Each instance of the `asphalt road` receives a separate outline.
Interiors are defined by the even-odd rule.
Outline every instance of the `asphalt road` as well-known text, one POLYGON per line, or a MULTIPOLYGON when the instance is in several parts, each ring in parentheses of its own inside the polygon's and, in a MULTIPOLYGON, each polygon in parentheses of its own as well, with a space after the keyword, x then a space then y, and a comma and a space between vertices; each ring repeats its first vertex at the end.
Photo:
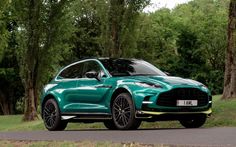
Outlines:
POLYGON ((0 132, 0 139, 17 140, 29 140, 33 141, 44 140, 53 140, 60 141, 64 140, 71 141, 80 141, 84 140, 99 141, 125 142, 136 142, 146 144, 161 144, 176 145, 199 146, 211 146, 236 147, 236 127, 228 127, 224 128, 211 128, 189 129, 142 129, 131 131, 114 131, 102 129, 74 130, 56 132, 44 131, 36 131, 14 132, 0 132))

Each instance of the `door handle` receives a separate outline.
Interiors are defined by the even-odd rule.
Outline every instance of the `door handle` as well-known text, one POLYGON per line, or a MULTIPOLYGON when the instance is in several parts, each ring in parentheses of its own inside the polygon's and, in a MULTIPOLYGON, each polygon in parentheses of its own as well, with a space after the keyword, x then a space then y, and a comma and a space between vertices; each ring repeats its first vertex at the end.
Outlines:
POLYGON ((97 85, 99 86, 95 86, 95 88, 112 88, 112 86, 110 85, 97 85))

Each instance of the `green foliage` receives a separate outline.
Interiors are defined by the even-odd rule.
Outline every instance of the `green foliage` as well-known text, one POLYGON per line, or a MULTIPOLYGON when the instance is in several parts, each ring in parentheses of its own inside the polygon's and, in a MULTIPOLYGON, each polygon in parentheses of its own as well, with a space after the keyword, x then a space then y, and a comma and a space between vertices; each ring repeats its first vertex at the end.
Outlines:
POLYGON ((141 1, 138 0, 134 1, 128 1, 124 0, 120 1, 112 0, 109 1, 103 0, 96 1, 92 0, 81 1, 76 1, 72 11, 74 11, 76 32, 74 34, 72 38, 72 42, 74 45, 73 49, 72 49, 75 56, 70 57, 70 59, 80 59, 86 57, 109 56, 113 54, 117 49, 118 53, 113 56, 120 56, 121 54, 126 57, 131 56, 135 52, 137 36, 136 37, 137 30, 136 28, 139 15, 144 7, 149 3, 149 0, 141 1))
MULTIPOLYGON (((16 102, 15 107, 16 110, 15 114, 23 114, 24 112, 24 97, 19 98, 16 102)), ((23 93, 22 92, 22 94, 23 94, 23 93)))
POLYGON ((69 44, 69 40, 71 37, 74 30, 73 22, 72 17, 72 13, 70 12, 70 8, 72 4, 74 3, 68 0, 56 1, 51 1, 49 0, 48 2, 44 3, 42 7, 41 21, 42 25, 41 27, 42 33, 41 31, 40 41, 41 39, 39 52, 37 56, 38 62, 38 70, 37 68, 38 75, 37 79, 38 85, 36 86, 38 90, 42 89, 42 86, 49 81, 51 77, 53 77, 55 73, 58 69, 60 67, 59 64, 60 62, 64 61, 65 57, 69 54, 70 54, 70 50, 72 46, 73 45, 69 44))
MULTIPOLYGON (((145 7, 150 3, 150 0, 137 0, 133 1, 126 1, 127 3, 127 7, 125 11, 124 10, 124 15, 121 17, 123 17, 121 21, 121 26, 123 26, 121 29, 121 39, 120 37, 121 43, 120 47, 121 45, 122 54, 120 54, 124 57, 133 57, 133 56, 137 51, 137 42, 136 44, 137 36, 137 31, 138 21, 140 14, 145 7)), ((117 12, 115 11, 114 11, 115 13, 117 12)), ((117 15, 116 13, 115 15, 117 15)), ((113 15, 112 17, 114 17, 113 15)))
POLYGON ((74 17, 75 21, 74 24, 75 30, 74 34, 71 39, 73 46, 72 50, 74 55, 69 56, 69 61, 71 62, 75 60, 82 59, 80 58, 93 57, 102 56, 102 49, 100 45, 101 44, 99 38, 101 35, 101 25, 102 21, 99 12, 104 8, 104 4, 102 0, 98 1, 90 0, 83 1, 85 0, 81 0, 79 1, 75 1, 73 8, 72 6, 72 10, 74 17))
MULTIPOLYGON (((17 110, 22 111, 24 110, 19 108, 24 104, 21 98, 24 93, 21 81, 26 81, 28 69, 26 65, 33 66, 34 78, 34 84, 38 98, 43 85, 53 77, 60 67, 79 59, 87 57, 97 57, 101 56, 141 58, 154 64, 161 69, 170 73, 174 76, 180 76, 195 79, 207 85, 211 90, 213 94, 217 94, 222 93, 225 55, 225 50, 227 46, 227 18, 229 0, 224 1, 218 0, 193 0, 186 4, 179 5, 172 10, 165 8, 159 9, 153 13, 143 13, 142 11, 145 6, 149 4, 150 0, 75 0, 39 0, 39 13, 35 21, 31 26, 32 20, 29 16, 29 0, 0 0, 0 84, 5 86, 4 91, 2 87, 0 90, 5 96, 11 94, 10 102, 15 106, 17 101, 17 110), (36 40, 33 47, 29 48, 29 44, 36 40), (32 32, 36 38, 32 39, 32 32), (28 54, 27 50, 33 54, 28 54)), ((4 99, 0 97, 0 102, 4 99)))
POLYGON ((227 45, 226 33, 227 23, 227 13, 228 1, 195 0, 185 4, 180 5, 171 11, 171 10, 165 8, 157 10, 156 12, 149 14, 145 14, 140 18, 139 32, 137 44, 138 51, 135 55, 136 57, 145 59, 155 64, 163 70, 171 73, 172 75, 195 79, 207 85, 211 89, 213 94, 222 93, 225 49, 227 45))
POLYGON ((174 13, 177 17, 181 17, 184 22, 189 26, 190 30, 195 33, 199 45, 196 49, 196 52, 200 53, 198 61, 203 61, 204 59, 205 64, 200 64, 196 61, 193 62, 200 66, 196 71, 192 72, 190 77, 192 77, 206 84, 211 89, 213 93, 222 93, 223 77, 225 55, 225 51, 227 44, 227 36, 226 38, 227 32, 227 13, 228 1, 215 1, 207 0, 209 1, 201 0, 197 1, 193 1, 186 5, 181 6, 177 7, 174 13), (190 9, 186 9, 187 6, 190 9))
POLYGON ((9 10, 10 1, 8 0, 1 0, 0 3, 0 60, 1 62, 4 52, 4 51, 8 44, 7 45, 8 35, 9 35, 7 29, 7 20, 6 20, 9 14, 8 15, 7 10, 9 10))
POLYGON ((37 23, 37 27, 35 31, 36 38, 38 38, 38 42, 36 42, 36 48, 34 48, 30 54, 28 43, 32 36, 29 36, 30 31, 32 31, 29 24, 29 20, 28 15, 29 11, 27 1, 20 1, 16 2, 16 9, 15 16, 21 18, 17 23, 20 27, 20 31, 18 33, 18 39, 17 41, 21 43, 18 47, 18 60, 20 64, 21 70, 21 76, 23 81, 27 81, 27 76, 28 69, 26 65, 30 64, 34 65, 33 71, 34 73, 35 87, 37 92, 37 97, 38 97, 43 85, 49 81, 51 77, 53 77, 55 73, 59 67, 59 63, 63 61, 70 52, 71 44, 69 44, 69 39, 71 38, 72 32, 74 32, 73 22, 72 18, 73 18, 72 14, 70 11, 71 5, 73 5, 73 2, 68 0, 56 1, 52 1, 42 1, 39 5, 40 13, 36 21, 37 23), (26 59, 27 56, 31 56, 29 58, 32 62, 29 63, 26 59))
MULTIPOLYGON (((177 34, 173 27, 174 18, 172 17, 171 12, 169 9, 164 9, 159 10, 152 14, 146 14, 142 16, 141 23, 139 30, 137 44, 138 51, 135 56, 138 58, 142 58, 148 61, 156 64, 160 67, 168 67, 170 62, 166 62, 166 60, 172 60, 176 55, 176 50, 175 46, 176 38, 177 34), (173 57, 173 58, 166 58, 166 56, 173 57)), ((164 68, 165 71, 169 68, 164 68)))
POLYGON ((16 25, 15 19, 11 12, 13 11, 12 3, 8 0, 9 1, 1 1, 0 4, 0 11, 2 11, 2 13, 0 13, 0 30, 5 32, 1 32, 0 38, 0 50, 3 51, 4 49, 4 54, 0 55, 0 88, 0 114, 13 114, 17 113, 16 106, 17 101, 21 98, 24 92, 23 88, 19 74, 19 68, 16 57, 16 48, 17 44, 16 39, 17 23, 16 25))
POLYGON ((104 49, 103 55, 114 57, 119 57, 121 56, 126 57, 130 57, 135 53, 136 45, 137 21, 139 17, 140 12, 142 11, 145 6, 149 4, 150 0, 137 0, 133 1, 123 0, 118 1, 116 0, 109 0, 109 2, 107 6, 108 10, 109 11, 105 12, 104 22, 102 27, 104 32, 102 36, 103 44, 101 44, 104 49))

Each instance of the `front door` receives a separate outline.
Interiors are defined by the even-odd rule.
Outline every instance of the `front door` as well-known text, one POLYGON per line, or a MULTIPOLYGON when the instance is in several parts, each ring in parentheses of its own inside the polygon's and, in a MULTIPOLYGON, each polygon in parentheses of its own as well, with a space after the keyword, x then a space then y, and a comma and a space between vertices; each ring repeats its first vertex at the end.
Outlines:
POLYGON ((105 104, 105 103, 108 91, 111 89, 111 86, 105 84, 107 79, 102 68, 101 67, 98 62, 91 60, 93 61, 89 61, 85 62, 83 71, 82 78, 78 79, 77 84, 77 95, 78 99, 77 99, 80 105, 79 110, 81 112, 94 112, 103 113, 110 112, 105 104), (94 78, 90 78, 86 77, 85 73, 90 71, 94 71, 98 73, 99 73, 100 79, 101 80, 98 80, 94 78))

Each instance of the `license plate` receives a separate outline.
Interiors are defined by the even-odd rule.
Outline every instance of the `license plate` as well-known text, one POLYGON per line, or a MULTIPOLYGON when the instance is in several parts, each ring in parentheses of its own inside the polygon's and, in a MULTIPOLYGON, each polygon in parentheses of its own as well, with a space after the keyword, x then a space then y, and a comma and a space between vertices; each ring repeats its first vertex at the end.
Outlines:
POLYGON ((198 105, 198 101, 196 100, 177 100, 177 106, 197 106, 198 105))

